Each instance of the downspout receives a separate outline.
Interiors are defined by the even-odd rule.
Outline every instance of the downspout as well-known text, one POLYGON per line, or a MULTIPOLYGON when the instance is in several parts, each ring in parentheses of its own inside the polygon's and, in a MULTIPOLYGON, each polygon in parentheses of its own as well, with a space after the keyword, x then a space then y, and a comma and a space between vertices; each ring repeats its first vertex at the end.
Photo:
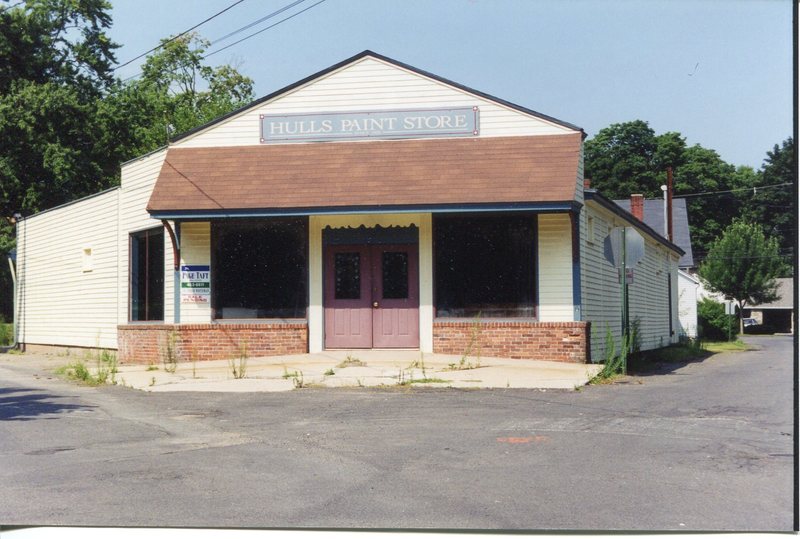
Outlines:
POLYGON ((17 347, 17 322, 16 318, 17 314, 17 284, 15 268, 11 253, 9 253, 8 260, 12 281, 12 291, 13 295, 12 304, 12 339, 11 344, 0 347, 0 352, 5 353, 17 347))
MULTIPOLYGON (((8 260, 12 281, 12 340, 11 344, 0 347, 0 352, 5 353, 13 349, 17 348, 18 342, 17 298, 17 286, 16 269, 14 263, 16 256, 16 248, 11 252, 9 252, 8 260)), ((15 230, 15 235, 18 241, 18 221, 22 218, 20 213, 13 214, 15 230)))

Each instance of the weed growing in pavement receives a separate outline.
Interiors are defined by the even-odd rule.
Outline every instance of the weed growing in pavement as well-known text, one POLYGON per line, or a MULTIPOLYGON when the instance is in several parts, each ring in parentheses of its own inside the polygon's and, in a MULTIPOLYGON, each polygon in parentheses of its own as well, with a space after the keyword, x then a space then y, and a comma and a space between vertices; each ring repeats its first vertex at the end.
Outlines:
POLYGON ((246 377, 247 365, 249 357, 247 343, 248 342, 244 341, 239 344, 239 353, 237 358, 228 359, 229 366, 232 372, 234 379, 241 379, 246 377))
POLYGON ((159 370, 159 367, 153 364, 149 364, 146 370, 147 371, 154 371, 159 370))
POLYGON ((335 375, 335 373, 334 369, 331 368, 327 370, 324 373, 325 376, 331 376, 335 375))
POLYGON ((154 386, 156 382, 156 378, 152 376, 149 386, 154 386))
POLYGON ((481 317, 480 311, 474 318, 470 330, 470 340, 459 362, 449 364, 447 370, 468 370, 478 368, 482 365, 480 362, 482 349, 481 338, 482 332, 481 317), (475 360, 474 363, 470 360, 470 356, 473 356, 475 360))
POLYGON ((336 368, 344 368, 352 366, 366 366, 367 364, 361 360, 356 357, 352 356, 348 354, 345 359, 336 366, 336 368))
POLYGON ((605 357, 603 363, 603 368, 589 383, 603 383, 624 372, 632 340, 630 335, 625 335, 622 340, 619 353, 617 355, 616 342, 610 329, 607 325, 606 331, 605 346, 605 357))
POLYGON ((409 365, 408 369, 421 369, 423 376, 423 378, 427 377, 426 366, 424 360, 424 353, 420 351, 420 359, 414 361, 409 365))
POLYGON ((177 331, 174 329, 167 334, 164 346, 161 352, 162 359, 165 371, 169 373, 174 373, 176 372, 178 360, 177 355, 177 344, 178 336, 177 331))
POLYGON ((411 379, 405 380, 397 384, 403 386, 407 386, 413 384, 419 384, 448 383, 451 381, 438 378, 420 378, 418 379, 411 379))
POLYGON ((304 381, 304 377, 302 371, 295 371, 292 379, 295 389, 307 387, 304 381))

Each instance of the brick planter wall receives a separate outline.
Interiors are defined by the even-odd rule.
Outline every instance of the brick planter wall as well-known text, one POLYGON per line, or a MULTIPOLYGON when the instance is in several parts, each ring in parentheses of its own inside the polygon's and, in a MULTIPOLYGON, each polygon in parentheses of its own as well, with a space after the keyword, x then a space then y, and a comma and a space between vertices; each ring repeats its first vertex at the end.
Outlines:
POLYGON ((475 355, 479 352, 482 357, 496 357, 520 359, 529 359, 581 363, 590 362, 589 322, 544 322, 522 321, 482 321, 476 326, 474 321, 454 321, 436 320, 433 326, 433 345, 435 353, 452 354, 460 355, 466 353, 475 334, 475 342, 471 356, 475 355))
POLYGON ((305 323, 256 324, 194 324, 124 325, 118 326, 118 358, 121 363, 160 363, 166 351, 171 333, 175 332, 175 349, 179 361, 226 359, 238 356, 241 345, 246 343, 248 357, 252 357, 308 353, 308 329, 305 323))

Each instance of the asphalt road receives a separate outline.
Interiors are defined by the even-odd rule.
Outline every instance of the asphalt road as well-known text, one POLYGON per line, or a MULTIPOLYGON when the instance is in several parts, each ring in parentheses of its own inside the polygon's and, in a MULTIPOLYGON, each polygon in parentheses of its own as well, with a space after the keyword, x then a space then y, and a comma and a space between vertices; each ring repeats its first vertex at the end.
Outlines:
POLYGON ((789 337, 748 338, 760 351, 716 355, 701 362, 673 366, 656 374, 629 377, 614 385, 585 387, 582 391, 398 389, 304 389, 286 393, 146 393, 120 387, 83 388, 19 366, 20 360, 0 362, 0 524, 15 525, 233 527, 302 527, 569 530, 739 530, 784 531, 793 530, 793 345, 789 337))

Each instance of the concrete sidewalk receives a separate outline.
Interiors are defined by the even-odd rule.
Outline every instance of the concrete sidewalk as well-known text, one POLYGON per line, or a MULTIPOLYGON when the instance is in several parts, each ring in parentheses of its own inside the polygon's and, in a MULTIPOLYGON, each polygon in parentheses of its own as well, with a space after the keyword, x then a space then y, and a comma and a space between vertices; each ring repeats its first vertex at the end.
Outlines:
MULTIPOLYGON (((240 392, 268 392, 287 391, 304 387, 430 387, 477 388, 547 388, 570 389, 585 385, 603 366, 543 361, 482 357, 435 354, 423 354, 417 350, 340 350, 319 353, 247 358, 244 378, 234 378, 233 367, 240 368, 238 360, 231 362, 227 360, 188 362, 178 362, 173 373, 167 372, 163 363, 151 365, 120 365, 114 377, 116 384, 151 392, 188 391, 240 392)), ((96 371, 98 362, 85 352, 72 355, 60 355, 36 353, 0 353, 0 363, 41 372, 55 372, 58 368, 82 361, 93 375, 96 371)))
POLYGON ((322 353, 248 358, 245 365, 245 377, 238 379, 234 378, 233 367, 240 368, 238 360, 230 361, 226 360, 178 363, 174 373, 167 372, 164 365, 122 365, 115 377, 118 384, 148 391, 216 391, 231 392, 286 391, 303 387, 345 387, 396 386, 474 388, 558 388, 571 389, 584 385, 602 368, 598 365, 572 364, 542 361, 468 357, 462 361, 462 356, 423 353, 409 350, 353 350, 349 351, 327 351, 322 353))

